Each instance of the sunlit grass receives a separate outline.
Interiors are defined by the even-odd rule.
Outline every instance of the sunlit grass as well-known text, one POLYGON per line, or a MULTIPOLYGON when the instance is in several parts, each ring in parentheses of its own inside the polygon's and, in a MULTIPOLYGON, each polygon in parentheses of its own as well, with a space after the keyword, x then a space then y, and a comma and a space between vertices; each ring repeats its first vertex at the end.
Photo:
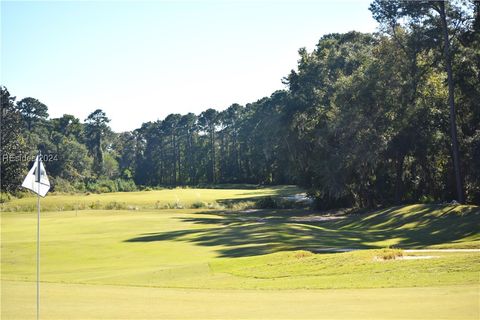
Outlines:
POLYGON ((239 258, 235 260, 225 259, 211 263, 214 271, 228 273, 244 279, 243 283, 255 288, 321 288, 325 289, 340 288, 412 287, 463 284, 478 285, 480 272, 480 254, 476 252, 444 254, 440 256, 427 256, 429 259, 402 259, 415 256, 406 255, 400 258, 384 260, 385 250, 366 250, 343 253, 307 255, 300 255, 296 252, 283 252, 256 257, 239 258))
MULTIPOLYGON (((77 320, 110 319, 286 319, 326 319, 330 320, 343 319, 377 319, 381 320, 392 319, 472 319, 477 320, 479 315, 478 304, 478 286, 447 286, 435 287, 324 290, 243 290, 179 289, 118 286, 81 285, 58 283, 42 283, 41 319, 73 319, 77 320)), ((35 284, 31 282, 4 282, 2 286, 3 293, 9 293, 6 297, 2 295, 2 319, 35 319, 35 284)))
MULTIPOLYGON (((272 187, 253 189, 209 189, 187 188, 179 188, 133 192, 125 192, 94 194, 59 194, 49 195, 45 198, 41 200, 41 206, 43 211, 60 211, 94 209, 121 210, 158 209, 209 208, 221 208, 243 201, 247 202, 261 197, 270 196, 279 196, 290 195, 302 192, 302 190, 294 186, 276 186, 272 187)), ((18 199, 14 199, 2 205, 2 211, 36 211, 36 197, 31 196, 18 199)))
MULTIPOLYGON (((478 248, 480 240, 478 229, 480 214, 478 206, 413 205, 376 210, 366 213, 324 217, 321 213, 310 210, 229 210, 201 208, 194 209, 80 210, 41 212, 41 275, 46 318, 114 318, 124 317, 163 318, 218 318, 229 313, 250 318, 277 315, 279 319, 294 315, 307 318, 322 314, 327 318, 351 318, 353 312, 333 313, 313 302, 310 296, 339 308, 348 303, 357 311, 366 310, 365 318, 395 319, 395 309, 413 317, 420 314, 426 318, 474 318, 478 315, 472 306, 477 303, 480 271, 480 252, 445 253, 409 253, 404 250, 393 259, 382 259, 393 251, 385 248, 391 245, 401 249, 418 248, 478 248), (276 312, 281 301, 290 301, 298 299, 299 311, 276 312), (338 248, 371 249, 344 253, 330 253, 338 248), (428 259, 406 259, 407 256, 434 256, 428 259), (399 299, 410 306, 408 310, 398 307, 399 299), (378 315, 378 303, 389 306, 378 315), (148 297, 171 302, 162 305, 148 297), (173 307, 180 300, 184 301, 182 309, 173 307), (218 302, 225 304, 218 310, 218 302), (261 305, 265 313, 258 312, 261 305)), ((1 239, 2 316, 8 319, 27 318, 34 315, 34 300, 36 217, 35 212, 2 212, 1 239)), ((287 189, 239 190, 182 189, 86 196, 58 196, 42 199, 43 205, 60 206, 92 196, 103 203, 122 201, 150 207, 160 194, 166 202, 176 199, 196 201, 195 192, 201 192, 202 201, 226 201, 296 191, 287 189)))
MULTIPOLYGON (((338 275, 330 277, 337 287, 409 286, 415 284, 396 277, 394 282, 381 278, 376 282, 368 282, 376 268, 384 268, 373 261, 370 251, 341 254, 309 256, 304 250, 316 252, 338 248, 384 248, 392 244, 401 248, 452 247, 461 248, 464 240, 466 248, 478 245, 478 212, 469 207, 470 213, 466 214, 443 207, 411 206, 409 210, 403 208, 360 215, 350 215, 340 220, 292 222, 293 217, 302 217, 305 213, 300 210, 271 210, 239 213, 202 209, 163 210, 153 211, 95 210, 52 212, 44 212, 41 219, 42 259, 42 280, 52 282, 178 287, 227 288, 251 288, 276 287, 280 288, 315 287, 325 287, 328 281, 306 277, 294 278, 302 273, 303 263, 292 269, 290 281, 273 282, 239 278, 235 272, 223 272, 228 269, 216 268, 217 260, 232 266, 241 265, 243 260, 235 257, 259 256, 265 265, 260 264, 255 272, 269 272, 269 259, 288 261, 290 253, 283 256, 281 251, 295 251, 294 255, 307 255, 301 260, 313 268, 331 265, 338 275), (369 266, 360 270, 344 267, 347 261, 369 266), (410 224, 412 218, 420 223, 412 229, 398 228, 399 225, 410 224), (355 280, 345 283, 340 280, 343 276, 355 280)), ((35 277, 35 239, 36 218, 34 213, 2 213, 2 279, 34 281, 35 277)), ((445 269, 458 264, 478 265, 477 252, 446 259, 428 261, 393 261, 393 265, 406 266, 405 275, 424 270, 426 265, 447 262, 445 269)), ((427 281, 423 285, 471 283, 471 277, 464 281, 460 281, 465 274, 459 272, 437 277, 431 284, 427 281)))

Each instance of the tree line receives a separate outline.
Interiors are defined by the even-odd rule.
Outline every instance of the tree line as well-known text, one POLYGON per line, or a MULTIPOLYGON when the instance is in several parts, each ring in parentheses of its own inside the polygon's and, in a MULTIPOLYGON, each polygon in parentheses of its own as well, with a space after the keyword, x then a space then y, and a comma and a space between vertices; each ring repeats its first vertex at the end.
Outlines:
POLYGON ((454 200, 480 204, 480 5, 478 1, 396 1, 376 0, 369 6, 373 16, 379 23, 379 32, 373 34, 354 32, 324 35, 312 52, 300 48, 298 64, 283 80, 286 88, 245 106, 233 104, 221 112, 211 108, 199 114, 171 114, 162 120, 143 123, 141 127, 130 132, 114 133, 109 126, 109 117, 101 110, 95 110, 83 122, 71 115, 48 119, 48 107, 34 98, 26 98, 17 102, 5 87, 1 87, 2 161, 2 192, 16 192, 27 167, 25 162, 11 161, 5 155, 19 154, 32 155, 40 148, 44 154, 58 154, 58 160, 46 164, 54 187, 57 191, 129 191, 141 186, 189 186, 231 183, 274 184, 297 184, 306 188, 322 207, 349 206, 369 207, 396 203, 446 201, 454 200))

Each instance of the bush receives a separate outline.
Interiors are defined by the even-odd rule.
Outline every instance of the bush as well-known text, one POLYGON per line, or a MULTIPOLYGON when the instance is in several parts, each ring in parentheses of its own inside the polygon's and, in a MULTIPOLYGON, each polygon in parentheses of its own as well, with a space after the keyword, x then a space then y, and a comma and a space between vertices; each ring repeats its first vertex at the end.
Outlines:
POLYGON ((60 177, 55 177, 57 178, 52 179, 52 186, 53 191, 58 192, 62 192, 67 193, 74 192, 76 191, 75 186, 74 186, 67 180, 60 177))
POLYGON ((99 180, 92 182, 88 182, 86 186, 86 189, 91 192, 98 193, 112 192, 116 190, 115 185, 112 180, 99 180))
POLYGON ((274 198, 270 196, 266 197, 265 197, 258 199, 255 203, 255 207, 259 209, 275 209, 278 207, 276 202, 274 198))
POLYGON ((89 206, 90 209, 101 209, 101 206, 100 201, 95 201, 97 202, 92 202, 89 206))
POLYGON ((21 190, 16 192, 11 196, 15 196, 13 197, 20 199, 22 198, 31 196, 33 193, 31 191, 27 191, 24 189, 21 190))
POLYGON ((10 201, 11 199, 11 194, 7 192, 8 193, 0 192, 0 203, 4 203, 10 201))
POLYGON ((430 204, 435 202, 435 200, 432 196, 422 195, 419 200, 420 203, 425 204, 430 204))
POLYGON ((244 210, 256 208, 256 203, 252 201, 236 201, 232 202, 227 202, 226 204, 227 208, 235 211, 239 211, 244 210))
POLYGON ((297 259, 301 259, 310 257, 315 255, 315 254, 309 251, 301 250, 300 251, 296 251, 294 254, 294 257, 297 259))
POLYGON ((172 206, 173 209, 183 209, 184 207, 182 203, 178 201, 176 201, 172 206))
POLYGON ((105 209, 110 210, 122 210, 127 209, 127 207, 126 203, 122 202, 112 201, 105 205, 105 209))
POLYGON ((192 203, 190 207, 193 209, 196 209, 203 208, 207 207, 207 204, 203 202, 198 201, 193 203, 192 203))
POLYGON ((115 179, 116 187, 117 191, 125 192, 136 191, 137 189, 137 188, 134 181, 132 180, 117 179, 116 181, 115 179))
POLYGON ((87 183, 86 189, 91 192, 99 193, 118 192, 126 192, 138 190, 133 180, 128 180, 120 179, 112 180, 102 179, 96 181, 87 183))
POLYGON ((394 248, 386 248, 379 250, 376 254, 375 258, 379 260, 394 260, 397 258, 403 257, 403 250, 394 248))

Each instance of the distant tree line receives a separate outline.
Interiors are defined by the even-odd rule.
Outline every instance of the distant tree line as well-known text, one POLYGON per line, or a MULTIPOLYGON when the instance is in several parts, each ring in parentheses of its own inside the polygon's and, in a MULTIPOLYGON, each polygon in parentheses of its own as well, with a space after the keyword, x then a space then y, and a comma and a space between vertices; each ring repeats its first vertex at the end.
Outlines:
POLYGON ((27 167, 25 162, 9 161, 4 154, 21 154, 34 155, 39 148, 45 154, 57 154, 59 160, 46 164, 55 189, 61 191, 129 191, 141 186, 179 186, 233 183, 272 184, 297 184, 308 189, 322 207, 349 206, 367 207, 405 202, 457 200, 480 204, 480 1, 398 1, 376 0, 369 6, 373 16, 380 24, 380 32, 372 34, 354 32, 324 35, 312 53, 300 48, 297 68, 284 78, 286 88, 245 106, 234 104, 222 111, 208 109, 199 114, 170 114, 165 119, 145 123, 139 128, 130 132, 116 133, 110 129, 108 116, 100 109, 93 112, 82 122, 70 114, 49 120, 47 106, 32 97, 16 102, 5 87, 1 87, 2 163, 2 192, 16 192, 27 167))

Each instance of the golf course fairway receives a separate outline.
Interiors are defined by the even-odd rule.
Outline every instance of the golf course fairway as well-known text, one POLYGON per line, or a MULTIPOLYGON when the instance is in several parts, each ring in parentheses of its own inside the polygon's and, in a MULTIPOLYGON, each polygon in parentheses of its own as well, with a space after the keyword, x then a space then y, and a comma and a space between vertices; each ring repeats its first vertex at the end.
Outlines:
MULTIPOLYGON (((41 319, 479 319, 480 264, 479 241, 480 209, 474 206, 417 205, 380 209, 357 214, 325 213, 302 209, 231 210, 221 207, 219 199, 227 199, 224 190, 218 190, 219 197, 210 192, 208 202, 219 204, 216 208, 108 210, 70 210, 41 212, 41 319), (384 249, 392 246, 403 249, 429 249, 435 251, 416 251, 384 249), (385 258, 389 253, 401 252, 395 259, 385 258)), ((35 262, 36 212, 14 211, 1 213, 1 319, 32 319, 35 315, 35 262)), ((228 191, 234 200, 269 195, 271 190, 228 191)), ((164 191, 151 191, 142 202, 146 208, 155 203, 164 191)), ((127 206, 139 200, 139 193, 116 195, 127 206)), ((186 199, 181 190, 176 190, 178 201, 197 201, 186 199)), ((61 205, 62 195, 55 197, 55 206, 61 205)), ((13 201, 5 204, 11 208, 18 204, 13 201)), ((202 193, 189 190, 188 196, 202 193)), ((34 198, 18 199, 26 203, 34 198)), ((67 203, 74 197, 68 194, 67 203)))
MULTIPOLYGON (((42 319, 280 319, 478 319, 478 286, 451 286, 420 288, 405 288, 318 290, 217 290, 199 289, 195 290, 97 285, 86 285, 51 283, 42 283, 42 319)), ((35 319, 35 284, 31 282, 4 282, 1 289, 8 294, 2 301, 2 319, 35 319)))

